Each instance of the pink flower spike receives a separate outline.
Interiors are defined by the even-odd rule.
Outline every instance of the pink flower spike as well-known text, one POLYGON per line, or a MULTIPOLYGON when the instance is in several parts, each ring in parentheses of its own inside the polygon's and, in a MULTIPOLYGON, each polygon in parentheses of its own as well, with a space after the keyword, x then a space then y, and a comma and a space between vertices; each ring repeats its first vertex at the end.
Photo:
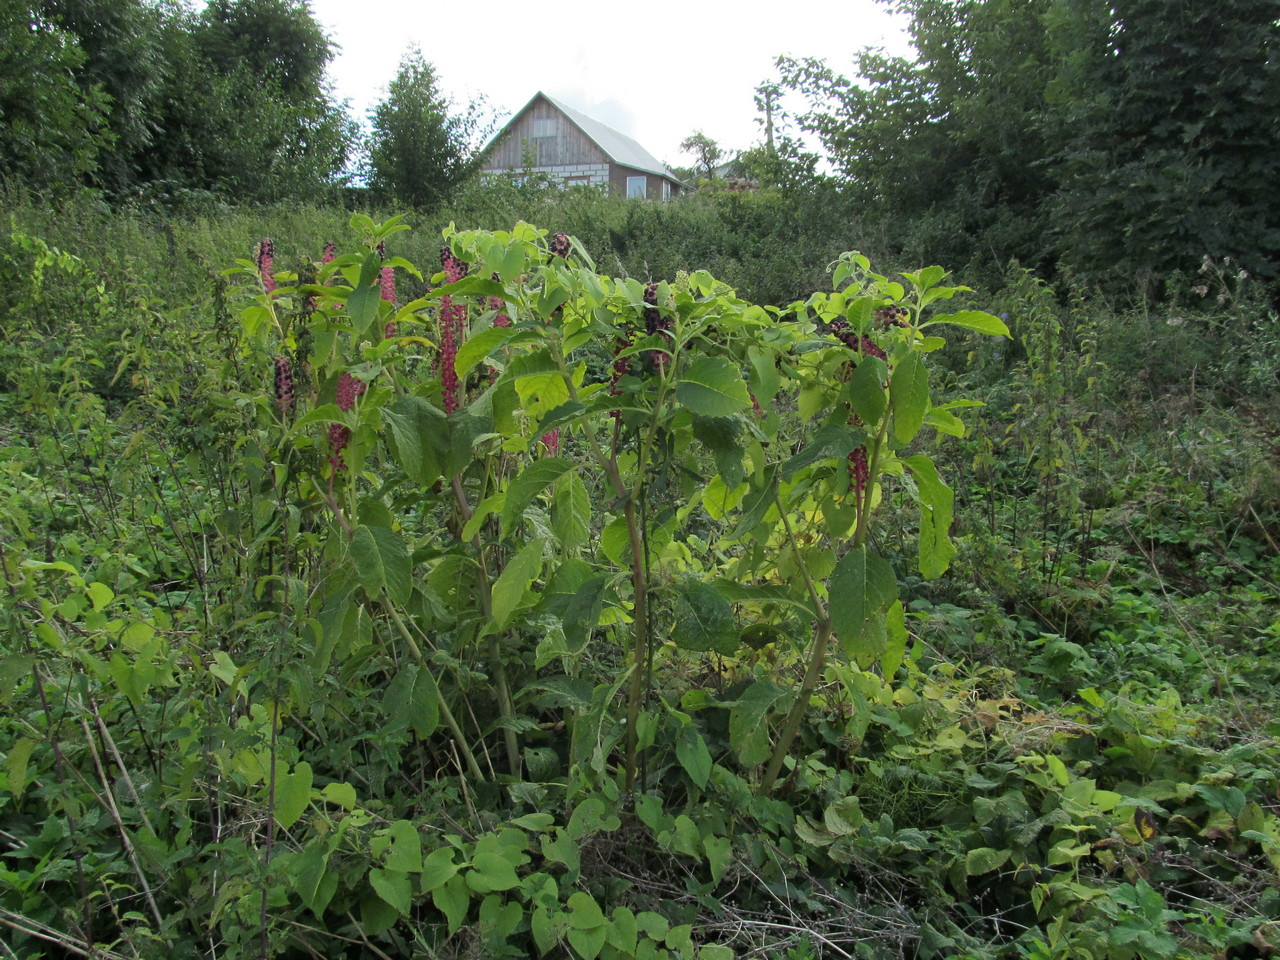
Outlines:
POLYGON ((258 270, 265 292, 269 295, 274 292, 276 285, 273 274, 274 245, 270 238, 263 238, 258 248, 256 262, 258 270))

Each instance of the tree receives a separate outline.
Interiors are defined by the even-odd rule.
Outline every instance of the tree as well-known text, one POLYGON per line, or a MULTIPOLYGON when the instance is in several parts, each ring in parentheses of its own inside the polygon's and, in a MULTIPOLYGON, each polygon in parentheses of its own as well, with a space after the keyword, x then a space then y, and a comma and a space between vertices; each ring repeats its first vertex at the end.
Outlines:
POLYGON ((406 53, 384 99, 370 111, 371 132, 368 143, 367 181, 376 198, 385 201, 398 201, 419 210, 430 210, 448 199, 455 189, 473 175, 480 165, 476 141, 481 133, 483 107, 473 102, 462 113, 454 113, 452 103, 440 92, 436 71, 415 46, 406 53))
POLYGON ((140 0, 38 0, 39 14, 74 39, 83 56, 71 72, 82 97, 104 96, 108 98, 104 123, 108 141, 101 150, 90 182, 114 196, 126 193, 137 185, 140 157, 153 146, 157 134, 160 102, 169 68, 164 53, 164 10, 140 0))
POLYGON ((1272 279, 1280 275, 1280 204, 1272 187, 1280 178, 1280 12, 1280 0, 1216 0, 1211 5, 1185 0, 1118 0, 1112 3, 1092 3, 1064 1, 1061 42, 1066 65, 1059 94, 1071 108, 1065 126, 1069 134, 1057 159, 1062 171, 1053 219, 1065 261, 1078 273, 1160 277, 1175 269, 1193 273, 1203 256, 1230 257, 1253 274, 1272 279))
POLYGON ((108 100, 99 87, 78 88, 74 76, 86 59, 75 38, 25 2, 0 5, 0 175, 39 188, 62 187, 84 181, 96 172, 99 155, 109 139, 106 122, 108 100))
POLYGON ((702 176, 709 179, 714 176, 716 166, 723 156, 723 152, 716 142, 704 134, 701 130, 697 130, 680 143, 680 150, 693 156, 695 160, 694 170, 702 176))
POLYGON ((333 49, 302 0, 217 0, 197 15, 178 8, 165 31, 165 58, 170 66, 159 124, 163 131, 144 158, 140 178, 159 193, 199 190, 240 202, 267 202, 290 198, 320 199, 342 181, 355 138, 354 124, 330 97, 323 75, 333 49))
POLYGON ((1045 273, 1062 264, 1078 275, 1130 284, 1133 275, 1196 269, 1203 255, 1229 255, 1255 273, 1274 277, 1280 270, 1280 211, 1266 185, 1280 176, 1280 129, 1274 119, 1280 96, 1280 0, 1221 0, 1212 4, 1183 0, 896 0, 896 9, 908 15, 917 56, 910 60, 866 50, 855 56, 852 81, 817 60, 780 59, 781 86, 804 97, 809 108, 795 119, 802 130, 819 139, 848 196, 887 224, 911 254, 934 261, 1003 263, 1012 257, 1045 273))

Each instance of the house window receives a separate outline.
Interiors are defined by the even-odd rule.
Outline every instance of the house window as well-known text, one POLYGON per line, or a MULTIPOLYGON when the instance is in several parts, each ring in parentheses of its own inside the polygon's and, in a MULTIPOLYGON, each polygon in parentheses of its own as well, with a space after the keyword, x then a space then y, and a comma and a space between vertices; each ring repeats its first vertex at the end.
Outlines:
POLYGON ((555 118, 541 118, 532 120, 532 138, 548 138, 555 137, 557 133, 555 118))
POLYGON ((671 185, 670 181, 664 180, 662 182, 662 201, 669 201, 671 197, 671 185))
POLYGON ((645 198, 647 195, 647 177, 642 176, 636 177, 627 177, 627 198, 645 198))

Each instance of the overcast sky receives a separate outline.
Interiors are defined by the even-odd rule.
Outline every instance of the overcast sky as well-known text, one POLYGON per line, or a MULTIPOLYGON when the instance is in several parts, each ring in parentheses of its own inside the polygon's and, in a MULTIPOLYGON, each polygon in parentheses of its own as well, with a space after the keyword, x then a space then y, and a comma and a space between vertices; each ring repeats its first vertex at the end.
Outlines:
POLYGON ((910 51, 897 20, 876 0, 793 0, 781 3, 711 4, 703 0, 651 0, 642 4, 576 5, 509 0, 486 0, 470 5, 404 0, 383 0, 366 5, 350 0, 311 0, 314 16, 341 48, 329 71, 338 100, 349 99, 354 116, 364 119, 370 106, 382 99, 406 48, 415 42, 435 68, 445 91, 457 101, 483 95, 503 123, 539 90, 636 139, 660 160, 687 167, 692 161, 677 145, 699 128, 727 151, 749 148, 762 138, 752 97, 755 86, 777 76, 772 62, 779 54, 820 57, 847 73, 852 52, 866 46, 882 46, 896 54, 910 51))

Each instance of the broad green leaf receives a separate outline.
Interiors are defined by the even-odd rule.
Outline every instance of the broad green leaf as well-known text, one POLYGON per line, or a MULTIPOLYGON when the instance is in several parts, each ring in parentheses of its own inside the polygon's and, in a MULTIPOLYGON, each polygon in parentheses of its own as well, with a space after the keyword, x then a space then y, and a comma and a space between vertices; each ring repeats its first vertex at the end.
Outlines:
POLYGON ((918 550, 918 564, 921 574, 928 579, 936 578, 946 571, 957 550, 948 535, 953 521, 954 493, 940 477, 932 460, 923 455, 901 458, 915 478, 921 510, 918 550))
POLYGON ((456 352, 454 363, 455 369, 460 380, 465 379, 471 369, 512 338, 521 334, 519 330, 509 327, 490 327, 468 338, 456 352))
POLYGON ((601 926, 607 921, 597 902, 587 893, 583 891, 577 891, 568 898, 567 905, 569 909, 568 923, 570 927, 575 929, 586 930, 601 926))
POLYGON ((920 353, 912 351, 900 360, 893 372, 890 387, 890 395, 893 401, 894 433, 900 443, 909 443, 921 427, 930 403, 929 372, 920 353))
POLYGON ((512 863, 499 853, 477 853, 472 861, 472 868, 466 875, 467 886, 474 891, 481 894, 497 891, 508 890, 519 885, 519 879, 512 863))
POLYGON ((1012 337, 1008 327, 1000 318, 983 311, 968 310, 955 313, 935 316, 926 323, 921 328, 940 323, 955 325, 982 334, 995 336, 1012 337))
POLYGON ((752 345, 748 350, 748 358, 752 367, 751 383, 757 402, 763 407, 772 401, 778 392, 781 380, 781 376, 777 366, 777 358, 773 352, 752 345))
POLYGON ((584 960, 594 960, 600 953, 605 944, 607 928, 604 924, 588 929, 570 928, 566 933, 566 938, 576 954, 584 960))
POLYGON ((300 761, 292 772, 287 774, 277 774, 274 793, 274 816, 277 823, 282 829, 287 829, 297 821, 309 806, 313 777, 311 767, 306 761, 300 761))
POLYGON ((29 675, 36 661, 36 657, 32 654, 11 654, 0 659, 0 704, 7 704, 20 678, 29 675))
POLYGON ((22 737, 12 744, 8 750, 7 772, 9 789, 15 798, 21 797, 25 789, 27 769, 31 754, 37 742, 33 739, 22 737))
POLYGON ((566 644, 571 654, 578 654, 585 648, 593 630, 598 626, 608 579, 602 575, 591 579, 580 586, 561 614, 562 627, 566 644))
POLYGON ((290 872, 294 888, 306 906, 318 917, 322 915, 329 899, 322 896, 322 885, 328 866, 328 847, 324 842, 312 840, 292 863, 290 872))
POLYGON ((325 786, 321 792, 322 797, 327 801, 348 810, 355 810, 357 805, 357 795, 353 786, 345 781, 340 783, 331 783, 325 786))
POLYGON ((573 471, 566 474, 557 481, 552 501, 551 522, 552 529, 566 550, 571 551, 587 544, 590 533, 591 507, 590 495, 578 471, 573 471))
POLYGON ((347 300, 347 311, 359 336, 363 338, 378 315, 381 301, 381 291, 379 286, 373 285, 364 285, 354 290, 347 300))
POLYGON ((405 873, 420 873, 423 869, 423 861, 420 835, 413 824, 406 820, 396 820, 389 829, 390 843, 384 862, 385 868, 405 873))
POLYGON ((541 538, 535 538, 528 543, 510 559, 492 588, 492 619, 486 628, 486 632, 495 633, 506 629, 517 609, 525 599, 531 585, 541 571, 545 541, 541 538))
POLYGON ((423 867, 421 872, 420 883, 423 892, 432 892, 445 884, 457 874, 460 868, 454 861, 455 851, 450 847, 442 847, 427 855, 423 862, 423 867))
POLYGON ((407 601, 412 589, 410 556, 403 539, 388 527, 363 526, 358 527, 352 537, 350 553, 360 583, 370 598, 377 600, 384 587, 388 596, 394 603, 401 604, 407 601))
POLYGON ((551 430, 560 428, 572 423, 584 416, 591 409, 584 403, 577 400, 570 400, 555 407, 546 412, 531 433, 530 440, 531 447, 539 441, 543 435, 551 430))
POLYGON ((433 904, 446 916, 450 936, 456 932, 465 920, 468 910, 471 897, 470 889, 461 875, 455 875, 446 882, 431 891, 433 904))
POLYGON ((682 726, 676 746, 677 759, 693 781, 699 788, 705 788, 712 770, 712 757, 704 739, 692 722, 682 726))
POLYGON ((887 366, 883 360, 873 356, 866 356, 859 361, 850 380, 848 393, 853 410, 866 424, 875 425, 879 422, 889 401, 885 392, 885 385, 889 378, 887 366))
POLYGON ((733 860, 732 851, 732 844, 729 838, 725 837, 712 835, 707 837, 703 841, 703 846, 713 882, 718 883, 726 873, 733 860))
POLYGON ((1012 852, 1008 849, 999 849, 987 847, 978 847, 967 852, 965 860, 965 871, 968 876, 975 876, 992 872, 999 869, 1009 860, 1012 852))
POLYGON ((705 417, 695 415, 693 426, 694 437, 706 446, 713 456, 719 474, 729 487, 736 487, 744 478, 743 460, 744 450, 741 438, 743 423, 739 417, 705 417))
POLYGON ((400 396, 382 412, 393 457, 411 480, 425 487, 434 484, 442 475, 444 462, 448 452, 448 429, 445 415, 423 398, 406 394, 400 396))
POLYGON ((695 651, 714 651, 727 655, 735 653, 738 647, 738 629, 731 605, 711 586, 697 582, 685 582, 677 588, 673 625, 671 629, 671 638, 679 648, 695 651))
POLYGON ((847 655, 864 669, 870 666, 883 651, 884 637, 883 613, 898 596, 898 585, 890 565, 869 547, 859 546, 847 552, 839 561, 830 581, 830 614, 835 633, 847 655))
POLYGON ((380 898, 395 909, 403 916, 409 913, 411 903, 412 885, 409 876, 399 871, 374 867, 370 869, 368 876, 371 885, 380 898))
POLYGON ((783 480, 789 480, 802 468, 825 459, 844 459, 854 450, 866 442, 867 436, 866 430, 841 423, 829 423, 819 429, 801 451, 790 458, 781 465, 780 474, 783 480))
POLYGON ((676 400, 696 415, 706 417, 729 417, 748 409, 751 405, 747 388, 737 367, 724 358, 703 356, 694 361, 676 386, 676 400))
POLYGON ((761 764, 769 756, 772 742, 768 721, 771 714, 788 706, 793 695, 790 690, 768 680, 758 680, 746 689, 731 708, 730 719, 730 743, 745 765, 761 764))
POLYGON ((881 665, 882 675, 887 682, 891 682, 902 662, 909 638, 905 623, 905 610, 900 600, 895 600, 889 607, 886 617, 886 646, 881 665))
POLYGON ((511 481, 506 492, 506 498, 501 517, 501 536, 507 538, 523 517, 525 512, 535 499, 561 476, 574 468, 573 462, 566 459, 556 458, 544 458, 530 463, 511 481))

